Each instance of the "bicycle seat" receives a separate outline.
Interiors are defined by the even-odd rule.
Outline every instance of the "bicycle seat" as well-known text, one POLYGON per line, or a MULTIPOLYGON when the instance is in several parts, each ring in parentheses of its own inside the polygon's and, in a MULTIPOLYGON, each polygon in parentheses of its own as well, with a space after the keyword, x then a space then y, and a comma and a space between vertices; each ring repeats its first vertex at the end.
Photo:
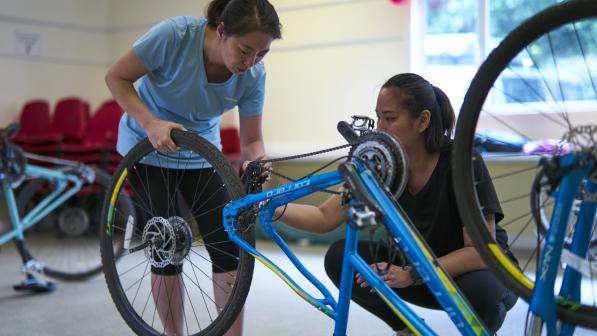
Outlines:
POLYGON ((20 129, 20 124, 15 122, 10 124, 6 127, 4 128, 0 128, 0 137, 3 138, 9 138, 20 129))

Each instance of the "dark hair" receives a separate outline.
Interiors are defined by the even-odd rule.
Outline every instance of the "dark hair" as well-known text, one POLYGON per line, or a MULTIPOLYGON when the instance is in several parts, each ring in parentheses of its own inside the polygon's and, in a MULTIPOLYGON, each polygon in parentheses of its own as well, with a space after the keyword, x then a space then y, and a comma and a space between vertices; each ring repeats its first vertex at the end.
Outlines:
POLYGON ((421 114, 423 110, 429 110, 431 115, 430 121, 425 133, 425 147, 429 153, 434 153, 439 151, 447 145, 450 141, 455 120, 455 116, 453 108, 447 95, 439 88, 434 86, 421 76, 411 73, 405 73, 392 76, 381 88, 392 88, 396 89, 396 93, 402 107, 408 110, 411 118, 418 118, 421 114))
POLYGON ((216 28, 220 23, 224 23, 224 34, 231 36, 241 36, 245 34, 257 31, 268 34, 274 39, 281 39, 281 25, 275 9, 267 0, 213 0, 209 5, 206 12, 209 27, 216 28))

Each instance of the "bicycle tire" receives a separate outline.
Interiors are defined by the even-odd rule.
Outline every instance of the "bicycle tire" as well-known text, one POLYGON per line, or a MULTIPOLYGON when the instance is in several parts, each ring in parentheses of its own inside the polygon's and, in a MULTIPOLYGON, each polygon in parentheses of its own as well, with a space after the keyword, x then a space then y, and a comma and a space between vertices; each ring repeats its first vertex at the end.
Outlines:
MULTIPOLYGON (((475 190, 473 168, 471 162, 476 125, 479 121, 479 116, 489 92, 499 76, 519 52, 538 38, 564 25, 597 16, 597 2, 590 0, 576 0, 564 2, 549 8, 531 17, 509 34, 489 56, 476 73, 466 94, 457 123, 453 156, 453 176, 457 190, 456 195, 459 210, 463 221, 481 256, 503 282, 527 301, 530 299, 534 285, 500 249, 495 249, 496 243, 486 228, 485 222, 475 190)), ((557 311, 559 319, 584 327, 597 328, 597 307, 583 304, 579 306, 564 302, 558 302, 557 311)))
MULTIPOLYGON (((141 335, 161 335, 166 333, 158 327, 154 326, 154 321, 148 321, 144 320, 145 309, 140 313, 135 305, 135 299, 129 301, 124 284, 126 282, 124 274, 120 273, 112 253, 112 245, 109 231, 118 229, 108 227, 108 219, 111 213, 110 204, 111 195, 119 192, 127 184, 126 179, 127 173, 147 155, 155 151, 149 140, 145 139, 132 148, 123 159, 117 169, 105 200, 101 217, 103 230, 102 235, 101 249, 104 273, 110 294, 120 314, 134 332, 141 335)), ((252 280, 254 263, 254 258, 243 250, 239 248, 238 263, 236 277, 228 300, 215 319, 209 316, 209 325, 200 326, 199 320, 206 316, 197 316, 196 311, 201 308, 194 306, 189 293, 197 289, 185 284, 184 288, 189 298, 185 304, 190 305, 197 321, 197 327, 193 324, 189 330, 189 325, 194 322, 185 318, 186 333, 190 335, 223 335, 234 322, 244 306, 252 280)), ((237 199, 245 195, 244 189, 237 172, 214 145, 197 135, 191 133, 173 130, 171 134, 173 140, 179 148, 190 150, 201 157, 211 165, 214 173, 219 175, 231 200, 237 199)), ((239 235, 248 243, 254 246, 255 242, 254 226, 250 226, 239 231, 239 235)), ((183 266, 192 268, 196 279, 195 262, 188 260, 183 266)), ((206 290, 201 289, 199 297, 203 297, 204 303, 207 307, 209 300, 204 299, 208 294, 206 290)), ((119 263, 124 264, 135 254, 129 254, 125 251, 125 255, 119 263)), ((144 206, 134 197, 137 207, 144 206)), ((153 294, 149 292, 146 305, 150 302, 149 296, 153 294)), ((197 284, 191 281, 196 286, 201 281, 197 278, 197 284)))
MULTIPOLYGON (((32 228, 25 233, 24 251, 18 250, 29 256, 22 255, 23 260, 31 257, 43 263, 42 273, 53 278, 68 281, 79 281, 87 279, 101 272, 102 268, 99 247, 100 237, 98 216, 103 198, 103 194, 110 184, 111 176, 103 171, 95 169, 95 186, 98 190, 92 191, 93 186, 84 184, 81 191, 42 219, 32 228), (79 221, 66 222, 75 217, 79 217, 79 221)), ((44 178, 36 178, 23 185, 17 194, 18 211, 21 217, 52 189, 48 185, 48 180, 44 178)), ((120 199, 121 206, 130 211, 134 211, 129 197, 124 197, 120 199)), ((121 245, 115 254, 119 255, 122 251, 121 245)))

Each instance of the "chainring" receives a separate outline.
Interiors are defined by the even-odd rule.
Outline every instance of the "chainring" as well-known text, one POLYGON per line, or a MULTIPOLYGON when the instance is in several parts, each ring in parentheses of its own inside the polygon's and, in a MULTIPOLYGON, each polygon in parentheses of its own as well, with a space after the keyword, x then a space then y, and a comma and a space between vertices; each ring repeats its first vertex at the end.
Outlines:
POLYGON ((371 171, 375 173, 380 182, 396 199, 400 197, 406 186, 408 177, 407 172, 408 161, 406 152, 400 142, 393 136, 383 131, 375 130, 363 134, 359 139, 359 143, 352 147, 349 153, 349 156, 363 160, 367 164, 371 171))

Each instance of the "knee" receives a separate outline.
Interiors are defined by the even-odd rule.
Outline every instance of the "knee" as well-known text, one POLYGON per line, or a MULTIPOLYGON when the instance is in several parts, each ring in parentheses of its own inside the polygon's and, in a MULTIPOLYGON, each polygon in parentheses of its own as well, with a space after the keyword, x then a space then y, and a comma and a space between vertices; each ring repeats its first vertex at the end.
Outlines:
POLYGON ((502 299, 493 306, 491 315, 485 318, 487 326, 492 333, 496 333, 502 325, 505 319, 507 312, 513 307, 517 300, 518 296, 512 292, 507 289, 502 299))
POLYGON ((326 253, 325 257, 324 262, 325 269, 328 276, 337 287, 340 281, 344 248, 344 240, 340 240, 335 242, 331 245, 326 253))
POLYGON ((509 309, 504 302, 498 302, 491 306, 486 307, 482 310, 478 311, 479 317, 485 324, 491 334, 495 334, 501 327, 505 319, 507 313, 509 309))
POLYGON ((457 284, 473 307, 475 311, 492 334, 498 331, 504 322, 507 312, 513 307, 517 300, 517 296, 498 281, 490 271, 480 271, 468 273, 455 280, 457 284))

